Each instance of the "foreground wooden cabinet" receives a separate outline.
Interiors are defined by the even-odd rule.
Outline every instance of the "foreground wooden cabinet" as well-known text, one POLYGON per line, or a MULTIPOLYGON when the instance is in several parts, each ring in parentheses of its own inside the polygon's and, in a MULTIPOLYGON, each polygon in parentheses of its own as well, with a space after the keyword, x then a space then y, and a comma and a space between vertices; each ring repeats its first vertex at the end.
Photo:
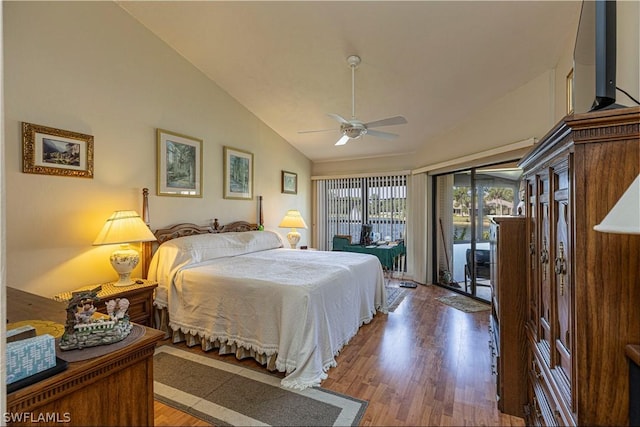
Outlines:
POLYGON ((524 245, 525 235, 525 217, 493 217, 490 230, 491 278, 492 295, 491 300, 490 334, 494 373, 496 378, 496 388, 498 409, 507 414, 524 417, 524 408, 526 404, 526 362, 527 358, 524 325, 526 298, 526 253, 524 245))
POLYGON ((524 170, 526 186, 527 285, 526 327, 528 347, 528 423, 534 425, 628 425, 629 385, 625 345, 640 343, 640 236, 599 233, 593 229, 605 216, 640 172, 640 108, 634 107, 569 116, 556 125, 520 163, 524 170))
MULTIPOLYGON (((154 422, 153 357, 156 344, 163 336, 162 332, 145 327, 145 334, 131 344, 105 355, 68 364, 68 368, 64 371, 7 395, 7 412, 4 420, 9 425, 35 425, 39 426, 56 425, 87 426, 152 426, 154 422)), ((14 322, 24 320, 47 320, 64 323, 66 304, 7 287, 7 321, 14 322)))

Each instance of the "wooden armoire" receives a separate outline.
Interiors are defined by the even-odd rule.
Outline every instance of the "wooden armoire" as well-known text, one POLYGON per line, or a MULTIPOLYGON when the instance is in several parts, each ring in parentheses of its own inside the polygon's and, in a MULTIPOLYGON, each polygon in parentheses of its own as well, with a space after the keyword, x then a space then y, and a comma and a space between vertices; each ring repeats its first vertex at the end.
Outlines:
POLYGON ((527 347, 527 404, 524 411, 529 425, 629 425, 629 370, 624 346, 640 343, 640 236, 595 232, 593 227, 601 221, 640 172, 640 107, 630 107, 566 116, 521 160, 526 191, 527 298, 525 324, 527 347))

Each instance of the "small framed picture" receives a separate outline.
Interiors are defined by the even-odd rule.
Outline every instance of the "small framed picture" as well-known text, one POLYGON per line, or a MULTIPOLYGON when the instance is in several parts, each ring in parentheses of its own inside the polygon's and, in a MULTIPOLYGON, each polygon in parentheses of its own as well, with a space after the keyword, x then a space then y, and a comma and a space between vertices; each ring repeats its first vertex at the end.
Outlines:
POLYGON ((94 150, 94 136, 23 122, 22 126, 23 136, 23 172, 28 173, 89 178, 93 178, 94 150))
POLYGON ((282 170, 281 173, 282 193, 289 194, 297 194, 297 174, 293 172, 286 171, 282 170))
POLYGON ((567 76, 566 81, 566 106, 567 114, 572 114, 574 111, 573 85, 574 76, 574 72, 573 67, 567 76))
POLYGON ((195 197, 202 197, 202 140, 188 136, 157 128, 157 195, 162 196, 195 197))
POLYGON ((224 182, 223 197, 226 199, 234 199, 251 200, 253 192, 253 154, 249 152, 225 146, 223 150, 224 163, 223 166, 224 182))

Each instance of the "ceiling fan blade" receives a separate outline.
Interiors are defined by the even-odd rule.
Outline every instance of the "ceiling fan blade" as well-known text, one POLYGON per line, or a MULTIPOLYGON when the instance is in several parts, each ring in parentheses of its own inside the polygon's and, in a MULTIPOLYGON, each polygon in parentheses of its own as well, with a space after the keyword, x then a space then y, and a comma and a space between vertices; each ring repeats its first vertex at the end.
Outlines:
POLYGON ((343 124, 350 124, 350 122, 341 116, 337 114, 331 113, 326 114, 330 117, 343 124))
POLYGON ((396 117, 392 117, 371 122, 365 123, 366 128, 394 125, 406 124, 407 120, 402 116, 394 116, 396 117))
POLYGON ((311 130, 298 131, 297 133, 300 134, 309 133, 326 132, 331 131, 335 131, 338 129, 332 128, 330 129, 311 130))
POLYGON ((379 131, 375 130, 367 129, 367 131, 366 135, 368 135, 385 139, 390 140, 397 138, 399 135, 392 133, 379 131))
POLYGON ((344 145, 348 142, 350 138, 346 135, 344 135, 334 144, 337 146, 344 145))

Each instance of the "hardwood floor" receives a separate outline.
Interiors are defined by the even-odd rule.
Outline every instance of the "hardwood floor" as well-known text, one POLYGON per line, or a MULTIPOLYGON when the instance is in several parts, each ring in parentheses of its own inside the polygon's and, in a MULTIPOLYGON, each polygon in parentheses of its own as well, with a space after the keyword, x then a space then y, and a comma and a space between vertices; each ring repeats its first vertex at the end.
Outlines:
MULTIPOLYGON (((420 285, 415 289, 410 289, 406 298, 394 312, 387 315, 376 315, 372 322, 363 326, 337 358, 338 366, 329 370, 327 378, 321 387, 368 401, 369 405, 361 422, 361 426, 411 426, 478 425, 525 426, 523 419, 503 414, 497 410, 495 399, 495 384, 491 374, 491 363, 488 345, 488 324, 489 312, 465 313, 441 303, 434 298, 454 293, 442 288, 420 285)), ((155 423, 159 426, 205 426, 209 424, 155 401, 155 423)), ((213 352, 205 353, 211 357, 233 363, 255 366, 254 360, 237 361, 233 356, 218 356, 213 352)), ((202 353, 200 349, 191 349, 202 353)))

